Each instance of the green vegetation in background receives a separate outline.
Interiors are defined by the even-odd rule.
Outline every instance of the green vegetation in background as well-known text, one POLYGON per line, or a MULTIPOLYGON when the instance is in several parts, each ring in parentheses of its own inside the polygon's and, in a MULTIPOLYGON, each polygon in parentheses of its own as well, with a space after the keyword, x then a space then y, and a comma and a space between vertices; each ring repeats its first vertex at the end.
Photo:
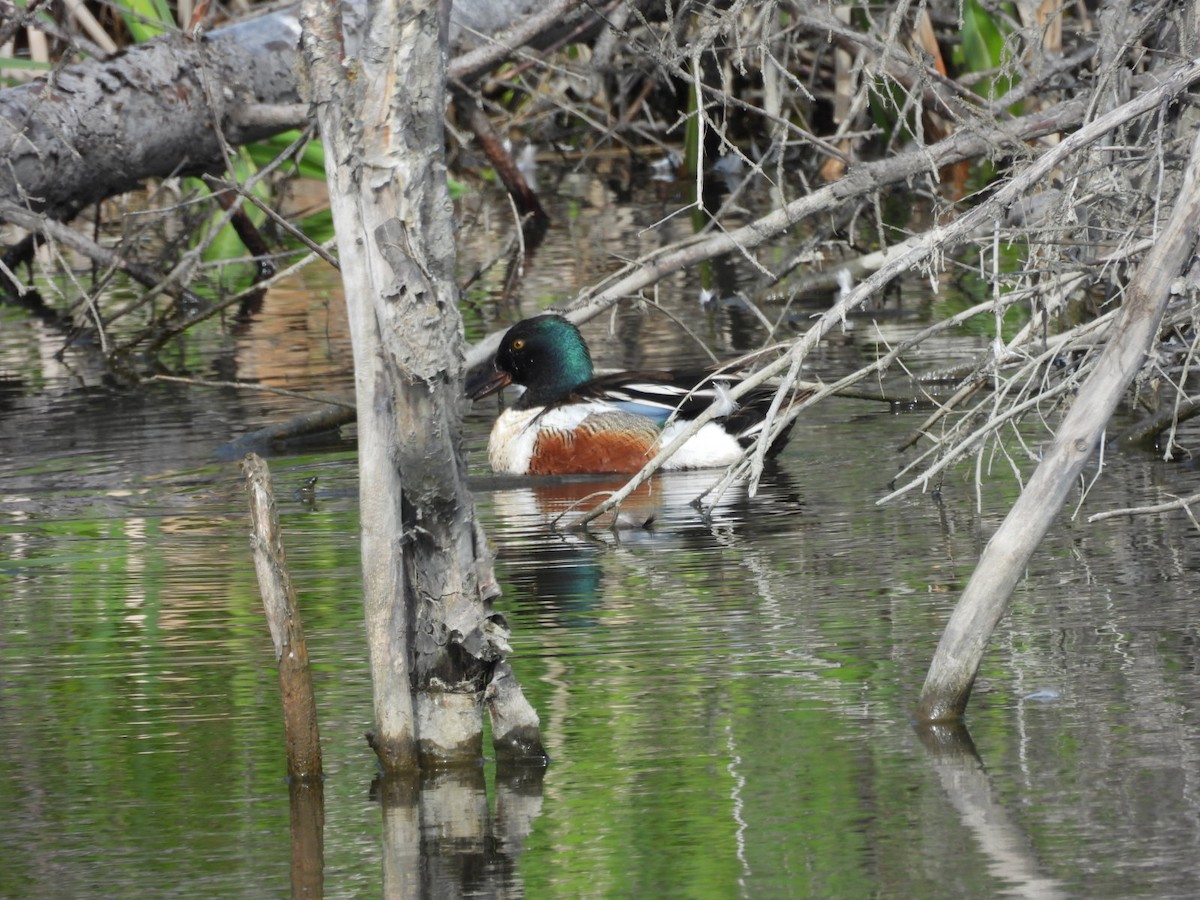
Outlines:
POLYGON ((907 91, 888 78, 879 78, 871 86, 869 105, 869 111, 873 124, 883 134, 882 143, 887 146, 893 143, 898 131, 900 141, 907 142, 916 140, 919 134, 917 116, 920 112, 909 100, 907 91))
MULTIPOLYGON (((970 87, 974 92, 988 99, 1002 97, 1016 85, 1018 80, 1011 70, 1005 70, 1005 64, 1010 53, 1008 46, 1009 33, 1001 18, 985 9, 978 0, 964 0, 962 7, 962 40, 950 51, 950 62, 958 74, 980 75, 970 87)), ((874 124, 883 132, 885 143, 890 143, 899 128, 903 140, 914 140, 918 133, 916 117, 922 111, 909 100, 909 91, 889 81, 879 81, 871 93, 870 112, 874 124)), ((978 173, 980 186, 990 183, 994 176, 994 166, 989 162, 983 161, 972 167, 972 171, 978 173)), ((1015 14, 1006 3, 1003 7, 1011 14, 1015 14)), ((1015 115, 1021 111, 1015 106, 1012 111, 1015 115)))
MULTIPOLYGON (((0 73, 6 70, 13 70, 47 72, 53 67, 49 63, 13 57, 0 57, 0 73)), ((0 87, 10 87, 22 83, 20 79, 0 74, 0 82, 0 87)))
MULTIPOLYGON (((300 130, 290 130, 253 144, 247 145, 245 149, 251 161, 260 168, 270 164, 293 144, 301 139, 303 135, 300 130)), ((290 165, 295 174, 301 177, 323 181, 325 177, 325 158, 323 144, 316 138, 305 143, 303 152, 293 157, 290 165)))
MULTIPOLYGON (((226 223, 214 237, 203 247, 202 258, 207 262, 238 259, 245 255, 245 247, 231 224, 226 223)), ((230 174, 232 179, 239 184, 245 184, 258 170, 249 153, 241 149, 235 149, 232 156, 233 170, 230 174)), ((193 237, 193 244, 207 238, 212 228, 225 214, 225 210, 218 205, 210 215, 206 226, 199 229, 193 237)), ((267 217, 265 213, 253 203, 242 201, 241 210, 257 228, 263 224, 267 217)), ((254 183, 251 193, 264 203, 270 201, 270 193, 266 184, 261 180, 254 183)), ((190 178, 185 180, 189 188, 197 190, 202 194, 213 194, 212 189, 201 179, 190 178)))
POLYGON ((135 43, 141 43, 177 27, 174 16, 166 0, 122 0, 114 4, 135 43))
MULTIPOLYGON (((0 57, 0 87, 8 87, 20 84, 24 79, 8 76, 4 74, 6 70, 26 72, 38 72, 49 71, 52 67, 52 63, 19 57, 0 57)), ((44 21, 51 28, 57 27, 53 17, 43 9, 38 9, 35 13, 36 20, 44 21)), ((16 7, 23 9, 28 6, 28 0, 14 0, 16 7)))
MULTIPOLYGON (((177 27, 174 16, 166 0, 123 0, 115 6, 135 43, 145 42, 177 27)), ((238 260, 245 256, 245 248, 233 227, 227 223, 204 248, 202 257, 206 262, 238 260)), ((248 148, 237 148, 233 154, 233 171, 229 175, 239 183, 245 183, 258 169, 254 153, 248 148)), ((256 227, 262 225, 267 216, 252 203, 243 203, 242 209, 256 227)), ((208 185, 200 179, 188 178, 185 182, 186 187, 203 195, 213 193, 208 185)), ((266 184, 258 181, 252 189, 253 194, 264 202, 270 201, 270 193, 266 184)), ((248 286, 253 280, 253 269, 248 267, 244 271, 238 270, 234 280, 248 286)), ((213 223, 224 215, 224 210, 215 209, 208 222, 213 223)), ((209 229, 203 228, 197 232, 193 245, 207 236, 209 229)), ((314 154, 323 178, 323 159, 317 150, 314 154)), ((262 142, 269 145, 273 142, 262 142)))
MULTIPOLYGON (((907 90, 885 76, 880 76, 869 84, 870 91, 868 108, 873 124, 882 134, 882 145, 887 146, 895 142, 899 132, 899 139, 904 142, 915 140, 920 133, 917 118, 921 111, 912 101, 907 90)), ((852 12, 851 23, 865 33, 871 32, 871 24, 860 9, 852 12)))
MULTIPOLYGON (((933 313, 938 319, 949 318, 973 306, 994 299, 1003 304, 1004 296, 1012 289, 1005 277, 1022 270, 1028 249, 1023 245, 1000 243, 1000 261, 995 273, 1000 282, 999 297, 995 297, 990 250, 981 265, 977 251, 975 259, 967 261, 951 288, 940 291, 934 302, 933 313)), ((997 336, 1008 342, 1029 319, 1030 311, 1026 303, 1008 303, 1002 313, 1000 334, 996 336, 996 316, 994 310, 989 309, 969 319, 958 327, 960 333, 992 337, 997 336)))
MULTIPOLYGON (((965 0, 962 9, 963 28, 961 44, 956 46, 951 55, 952 61, 958 71, 972 74, 990 72, 1004 68, 1009 52, 1007 47, 1008 33, 1002 26, 999 18, 990 13, 976 0, 965 0)), ((1004 96, 1016 85, 1017 79, 1009 70, 993 75, 988 75, 975 82, 972 89, 981 96, 992 99, 1004 96)))

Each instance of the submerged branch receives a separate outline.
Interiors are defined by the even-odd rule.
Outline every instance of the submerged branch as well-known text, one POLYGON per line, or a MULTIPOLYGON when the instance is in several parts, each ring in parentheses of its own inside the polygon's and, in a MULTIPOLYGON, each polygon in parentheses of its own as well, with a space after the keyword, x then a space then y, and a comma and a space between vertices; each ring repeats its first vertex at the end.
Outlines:
POLYGON ((306 642, 295 591, 288 570, 269 469, 260 457, 249 453, 242 462, 250 504, 253 530, 251 543, 261 596, 275 650, 284 718, 288 772, 289 778, 318 781, 322 778, 322 757, 315 700, 306 642))
MULTIPOLYGON (((1135 445, 1156 444, 1163 433, 1183 422, 1200 415, 1200 399, 1188 398, 1175 405, 1166 406, 1152 414, 1139 420, 1121 431, 1115 439, 1116 443, 1123 445, 1135 445)), ((1167 446, 1166 451, 1170 457, 1171 448, 1167 446)))
POLYGON ((1167 502, 1138 507, 1133 507, 1103 511, 1089 516, 1087 520, 1089 524, 1116 517, 1143 515, 1182 509, 1186 511, 1194 524, 1200 528, 1191 512, 1191 507, 1200 504, 1200 492, 1189 496, 1180 498, 1167 502))

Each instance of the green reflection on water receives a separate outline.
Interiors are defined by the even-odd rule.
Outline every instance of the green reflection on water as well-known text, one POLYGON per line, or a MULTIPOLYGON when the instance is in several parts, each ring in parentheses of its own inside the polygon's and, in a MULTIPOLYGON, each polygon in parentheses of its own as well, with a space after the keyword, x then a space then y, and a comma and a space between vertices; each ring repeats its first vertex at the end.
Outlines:
MULTIPOLYGON (((7 765, 0 779, 0 806, 10 826, 0 838, 0 896, 84 896, 97 876, 110 896, 178 896, 181 890, 209 896, 271 896, 288 884, 288 814, 278 694, 271 643, 264 627, 243 521, 192 517, 7 520, 0 533, 10 552, 0 576, 5 631, 0 642, 0 728, 7 765)), ((312 616, 319 632, 336 615, 360 624, 355 598, 327 588, 345 584, 346 561, 331 551, 320 561, 323 578, 309 579, 312 616)), ((344 547, 345 518, 311 517, 305 523, 310 535, 324 528, 327 547, 344 547)), ((324 643, 319 656, 327 660, 331 647, 324 643)))
MULTIPOLYGON (((553 762, 545 777, 541 810, 505 884, 524 896, 973 896, 993 894, 1009 884, 954 806, 905 721, 936 637, 981 541, 968 496, 940 511, 924 500, 875 511, 870 493, 813 477, 779 492, 710 522, 668 511, 655 532, 593 542, 552 535, 534 521, 506 519, 500 493, 481 495, 505 593, 496 604, 513 625, 514 667, 541 718, 553 762)), ((240 496, 230 475, 215 472, 188 500, 186 515, 138 515, 129 500, 106 515, 37 516, 27 503, 6 511, 0 530, 7 552, 0 573, 0 734, 6 767, 0 777, 0 809, 10 825, 0 837, 0 896, 87 896, 100 870, 112 896, 281 896, 287 892, 290 846, 274 658, 257 599, 240 496)), ((1159 622, 1161 637, 1077 575, 1074 552, 1096 564, 1127 549, 1118 536, 1090 532, 1047 547, 986 663, 970 719, 994 795, 1012 815, 1041 872, 1071 884, 1136 893, 1146 878, 1122 869, 1102 845, 1114 834, 1133 847, 1169 842, 1157 815, 1186 838, 1187 801, 1171 785, 1181 771, 1162 748, 1178 745, 1165 728, 1148 731, 1134 701, 1150 689, 1138 680, 1156 658, 1186 721, 1191 667, 1186 622, 1159 622), (1104 754, 1128 774, 1137 796, 1102 779, 1104 754), (1069 699, 1040 706, 1022 699, 1029 689, 1060 686, 1069 699), (1097 603, 1112 622, 1096 628, 1097 603)), ((331 896, 375 896, 381 886, 381 813, 368 794, 375 763, 361 736, 371 718, 359 592, 353 459, 282 460, 275 468, 288 550, 309 634, 326 749, 326 885, 331 896), (315 506, 302 504, 291 489, 316 470, 322 474, 315 506)), ((860 486, 873 478, 873 462, 837 467, 860 486)), ((153 486, 135 502, 152 509, 169 489, 153 486)), ((1183 575, 1160 586, 1187 589, 1183 575)))

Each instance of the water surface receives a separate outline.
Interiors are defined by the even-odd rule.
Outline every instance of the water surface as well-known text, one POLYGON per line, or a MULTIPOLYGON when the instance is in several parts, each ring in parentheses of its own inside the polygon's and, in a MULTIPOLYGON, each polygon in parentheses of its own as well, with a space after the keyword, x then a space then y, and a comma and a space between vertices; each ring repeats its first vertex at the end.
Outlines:
MULTIPOLYGON (((877 507, 900 461, 894 449, 918 420, 863 401, 835 400, 813 409, 753 499, 735 491, 706 515, 687 504, 710 476, 665 476, 627 509, 651 528, 580 535, 548 527, 581 484, 524 486, 489 478, 482 451, 493 406, 472 413, 467 438, 482 517, 494 546, 518 675, 540 716, 552 763, 540 779, 508 786, 489 763, 481 772, 492 804, 456 810, 438 801, 451 787, 435 783, 414 798, 411 817, 382 810, 363 733, 372 720, 358 573, 357 488, 352 433, 275 454, 271 462, 315 671, 325 755, 323 891, 328 896, 433 895, 734 897, 1193 896, 1200 834, 1195 527, 1178 511, 1086 525, 1087 513, 1195 492, 1195 471, 1134 455, 1113 457, 1076 518, 1065 515, 1037 553, 990 650, 969 711, 969 737, 919 733, 908 720, 936 640, 985 542, 1020 489, 1007 464, 996 461, 977 496, 969 470, 953 472, 933 491, 877 507), (299 492, 316 475, 315 497, 299 492)), ((276 673, 249 557, 247 512, 237 467, 212 455, 225 441, 306 407, 291 396, 170 384, 117 388, 72 352, 55 362, 62 338, 5 310, 0 335, 0 749, 6 764, 0 772, 0 897, 287 897, 294 874, 276 673)), ((349 390, 349 354, 333 281, 314 270, 276 295, 236 338, 201 334, 186 349, 190 371, 300 390, 349 390)), ((628 366, 696 362, 696 352, 663 317, 630 308, 587 329, 601 365, 628 366)), ((540 285, 566 287, 610 263, 598 240, 620 216, 593 207, 592 266, 553 237, 518 312, 489 309, 471 323, 474 331, 537 309, 540 285)), ((672 284, 674 309, 727 355, 762 337, 736 308, 695 314, 696 283, 672 284)), ((812 363, 822 373, 847 371, 876 350, 870 318, 812 363)), ((948 358, 976 346, 966 335, 942 348, 948 358)), ((637 229, 618 231, 614 253, 637 243, 637 229)))

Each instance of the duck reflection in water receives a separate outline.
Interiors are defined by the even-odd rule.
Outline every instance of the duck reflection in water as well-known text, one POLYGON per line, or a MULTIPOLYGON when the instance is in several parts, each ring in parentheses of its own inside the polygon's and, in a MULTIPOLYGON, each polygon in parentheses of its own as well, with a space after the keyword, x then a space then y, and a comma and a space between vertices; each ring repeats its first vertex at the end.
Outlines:
POLYGON ((502 525, 506 543, 500 561, 506 571, 502 577, 513 589, 510 597, 519 613, 523 608, 545 624, 560 627, 591 627, 598 624, 594 613, 605 605, 605 579, 612 576, 614 564, 620 571, 641 570, 651 579, 655 561, 665 554, 690 554, 701 566, 715 563, 714 551, 754 540, 752 532, 771 529, 770 521, 782 515, 794 520, 802 505, 786 473, 776 469, 752 500, 743 485, 735 485, 713 506, 702 511, 692 502, 720 476, 714 472, 667 472, 642 485, 622 503, 618 525, 600 519, 587 530, 564 527, 583 511, 597 505, 626 483, 626 478, 589 477, 504 479, 491 494, 491 505, 502 525))

